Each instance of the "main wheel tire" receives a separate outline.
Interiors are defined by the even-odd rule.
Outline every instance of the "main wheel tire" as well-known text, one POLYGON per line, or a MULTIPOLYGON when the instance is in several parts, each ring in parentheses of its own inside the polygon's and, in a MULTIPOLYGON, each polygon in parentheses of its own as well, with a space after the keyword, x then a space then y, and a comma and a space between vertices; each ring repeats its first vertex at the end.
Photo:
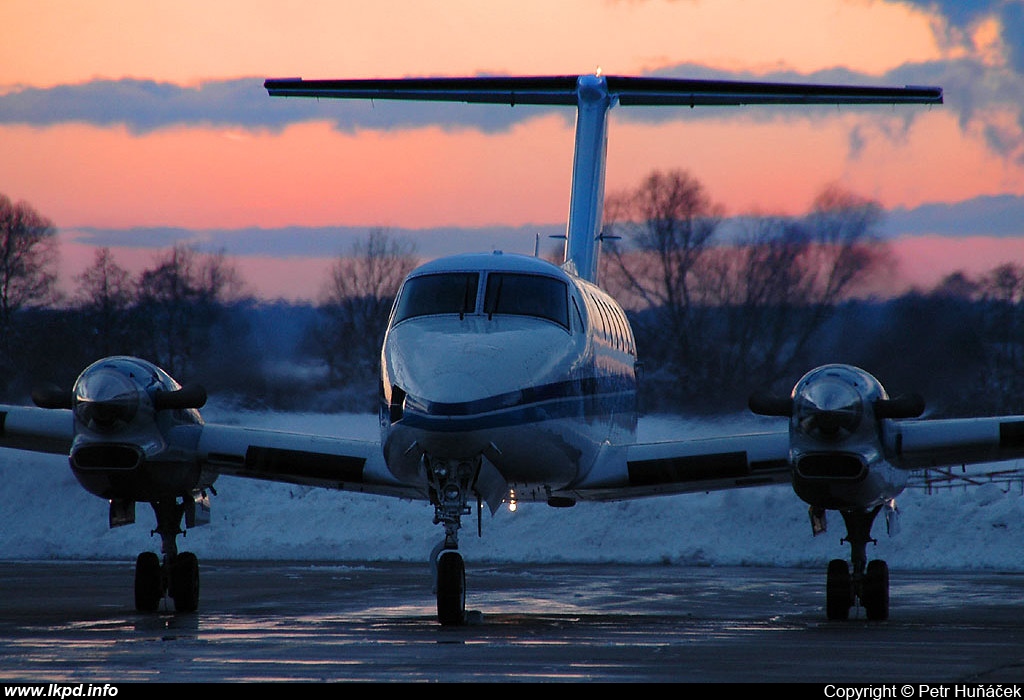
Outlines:
POLYGON ((197 610, 199 599, 199 570, 198 561, 195 555, 189 552, 179 553, 172 565, 170 585, 172 598, 177 612, 193 612, 197 610))
POLYGON ((829 562, 827 571, 826 594, 826 606, 827 620, 844 620, 848 619, 850 608, 853 602, 853 593, 851 577, 848 564, 844 560, 834 559, 829 562))
POLYGON ((153 612, 158 609, 160 601, 164 595, 160 560, 157 554, 153 552, 143 552, 138 555, 135 568, 134 593, 136 610, 140 612, 153 612))
POLYGON ((440 624, 445 626, 456 625, 461 625, 465 623, 465 602, 466 590, 464 561, 460 553, 452 550, 442 551, 437 560, 437 613, 440 624))
POLYGON ((873 560, 868 563, 864 580, 862 600, 867 618, 871 620, 887 620, 889 613, 889 574, 886 562, 881 560, 873 560))

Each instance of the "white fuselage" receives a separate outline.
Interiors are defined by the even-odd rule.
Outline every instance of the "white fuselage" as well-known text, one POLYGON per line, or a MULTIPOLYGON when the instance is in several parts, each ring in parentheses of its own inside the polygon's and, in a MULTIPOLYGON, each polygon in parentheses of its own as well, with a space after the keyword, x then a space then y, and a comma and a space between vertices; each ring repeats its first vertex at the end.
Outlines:
POLYGON ((636 423, 635 348, 624 314, 603 291, 536 257, 496 254, 457 256, 427 264, 412 273, 398 295, 383 347, 381 425, 385 458, 392 473, 406 483, 423 480, 422 457, 449 462, 471 462, 482 457, 496 467, 504 481, 522 494, 536 488, 538 495, 569 486, 587 473, 602 443, 632 440, 636 423))

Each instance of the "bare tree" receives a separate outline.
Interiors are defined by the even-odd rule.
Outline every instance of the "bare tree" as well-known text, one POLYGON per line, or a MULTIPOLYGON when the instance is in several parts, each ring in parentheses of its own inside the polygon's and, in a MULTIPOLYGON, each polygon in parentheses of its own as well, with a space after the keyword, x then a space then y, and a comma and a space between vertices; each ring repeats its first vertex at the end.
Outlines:
POLYGON ((881 219, 880 206, 830 186, 817 197, 809 214, 802 218, 746 217, 744 233, 734 245, 718 247, 700 273, 705 300, 721 309, 723 323, 705 357, 718 358, 709 375, 717 385, 742 387, 757 383, 768 384, 803 371, 810 360, 811 343, 835 311, 838 304, 849 299, 876 272, 887 270, 890 259, 888 249, 877 237, 876 228, 881 219))
POLYGON ((370 230, 366 238, 354 243, 349 254, 341 256, 332 265, 321 298, 320 308, 322 319, 310 332, 317 354, 326 362, 333 380, 347 382, 370 379, 373 383, 371 389, 375 393, 380 350, 391 307, 402 281, 417 263, 414 244, 396 239, 380 227, 370 230))
POLYGON ((156 267, 143 272, 139 281, 137 311, 141 330, 142 352, 173 375, 196 370, 199 355, 210 347, 212 327, 219 318, 224 304, 240 297, 242 286, 240 276, 223 253, 203 254, 179 244, 157 261, 156 267))
POLYGON ((131 311, 135 298, 135 284, 129 272, 117 264, 109 248, 104 247, 95 251, 94 264, 78 276, 77 303, 87 334, 85 341, 90 346, 92 353, 96 358, 114 354, 125 354, 133 352, 134 341, 131 323, 131 311))
POLYGON ((981 382, 989 398, 989 409, 1002 413, 1019 410, 1020 397, 1024 395, 1024 267, 1013 263, 1004 263, 991 270, 983 276, 979 284, 980 300, 988 343, 985 365, 982 372, 981 382))
POLYGON ((811 302, 823 308, 831 306, 879 271, 885 270, 889 256, 887 248, 880 241, 877 231, 883 217, 881 204, 861 197, 832 184, 828 186, 815 198, 810 212, 804 219, 804 224, 808 229, 814 245, 810 248, 806 266, 811 284, 808 288, 811 302))
POLYGON ((685 318, 692 300, 692 272, 720 224, 722 207, 712 203, 700 182, 684 171, 675 170, 667 173, 655 171, 635 190, 610 195, 605 209, 608 228, 618 237, 630 240, 636 250, 655 255, 644 255, 631 262, 627 262, 624 249, 618 245, 609 246, 613 267, 619 278, 617 283, 625 292, 637 295, 646 305, 664 307, 680 322, 685 318))
POLYGON ((608 248, 608 262, 603 271, 605 284, 631 306, 648 309, 648 313, 635 322, 639 335, 657 355, 652 355, 667 364, 676 377, 697 365, 698 341, 708 320, 697 289, 695 273, 721 223, 722 207, 712 202, 701 183, 686 171, 674 170, 669 172, 653 171, 636 190, 613 194, 606 204, 606 232, 630 242, 632 246, 622 245, 612 240, 608 248))
POLYGON ((606 277, 633 306, 639 345, 648 345, 648 358, 668 371, 656 388, 659 396, 688 402, 748 391, 753 383, 765 384, 786 376, 807 358, 809 346, 838 303, 856 290, 888 258, 874 231, 881 217, 879 206, 831 185, 822 191, 805 217, 795 218, 747 216, 741 235, 722 242, 722 208, 712 203, 697 180, 682 171, 651 174, 636 191, 610 197, 607 207, 609 228, 632 245, 611 245, 606 277))
POLYGON ((0 193, 0 375, 9 374, 17 339, 14 317, 17 312, 26 306, 40 306, 57 301, 56 275, 57 251, 56 229, 53 223, 24 202, 15 203, 0 193))
POLYGON ((969 301, 977 299, 980 292, 980 284, 972 279, 962 270, 957 270, 947 275, 931 290, 930 295, 935 298, 954 299, 969 301))

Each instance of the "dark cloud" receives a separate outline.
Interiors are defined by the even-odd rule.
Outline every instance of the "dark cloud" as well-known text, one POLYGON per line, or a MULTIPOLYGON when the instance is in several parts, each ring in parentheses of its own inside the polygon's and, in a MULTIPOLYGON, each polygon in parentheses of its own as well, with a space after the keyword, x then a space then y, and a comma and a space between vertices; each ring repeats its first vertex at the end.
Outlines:
POLYGON ((98 80, 75 85, 62 85, 50 88, 26 88, 0 96, 0 123, 19 123, 42 126, 71 122, 87 123, 102 127, 124 125, 136 133, 185 124, 216 126, 231 125, 277 127, 285 125, 289 119, 285 114, 270 107, 262 110, 255 109, 262 86, 257 80, 240 80, 211 82, 192 88, 146 80, 125 79, 121 80, 98 80))
MULTIPOLYGON (((697 121, 706 119, 762 122, 819 118, 838 109, 846 113, 859 113, 873 115, 872 124, 888 138, 896 142, 904 137, 919 115, 933 109, 950 110, 957 118, 962 130, 975 130, 984 135, 986 146, 1001 157, 1024 164, 1024 74, 1007 67, 992 67, 970 57, 955 60, 904 64, 880 76, 865 76, 841 67, 804 74, 782 71, 765 74, 719 71, 692 64, 682 64, 659 71, 658 76, 709 79, 850 85, 902 86, 910 85, 943 87, 945 103, 941 106, 903 106, 893 111, 875 106, 749 106, 742 108, 659 108, 622 110, 616 115, 619 120, 647 123, 660 123, 668 121, 697 121), (1014 116, 1016 125, 1011 128, 1005 118, 1006 113, 1014 116)), ((863 127, 854 125, 849 136, 851 157, 857 156, 867 136, 863 127)))
MULTIPOLYGON (((242 228, 238 229, 190 229, 170 227, 138 227, 121 229, 83 228, 65 230, 61 233, 79 243, 97 247, 151 249, 155 252, 181 243, 205 252, 223 252, 228 255, 285 258, 330 258, 350 250, 353 243, 366 238, 367 227, 329 226, 323 227, 242 228)), ((1008 237, 1024 235, 1024 195, 979 196, 959 203, 929 203, 913 208, 896 208, 885 213, 881 233, 887 237, 922 235, 938 235, 951 237, 986 236, 1008 237)), ((414 243, 418 255, 429 258, 463 252, 487 252, 498 250, 514 253, 532 254, 537 246, 543 254, 555 245, 551 239, 564 233, 564 223, 517 226, 461 227, 442 227, 418 229, 388 228, 388 235, 414 243)))
MULTIPOLYGON (((61 232, 79 243, 97 247, 151 249, 155 251, 183 244, 205 252, 221 252, 234 256, 262 256, 280 258, 310 257, 315 258, 333 257, 349 250, 354 242, 365 239, 369 228, 352 226, 296 227, 277 228, 203 229, 194 230, 172 227, 138 227, 119 229, 84 227, 61 232)), ((550 246, 550 237, 564 233, 564 223, 520 226, 497 226, 478 228, 445 227, 418 229, 388 228, 388 235, 414 243, 418 255, 433 257, 461 252, 489 252, 495 250, 532 254, 539 238, 540 249, 545 252, 550 246)))
POLYGON ((0 124, 23 124, 46 126, 74 122, 106 127, 123 125, 135 133, 145 133, 160 129, 185 125, 278 130, 290 124, 314 120, 330 121, 341 131, 352 131, 358 128, 385 130, 434 125, 449 129, 471 128, 487 132, 507 130, 514 123, 551 109, 527 106, 499 109, 487 106, 438 103, 411 103, 271 98, 263 86, 263 78, 205 82, 196 88, 139 79, 100 80, 74 85, 63 85, 50 88, 25 88, 0 95, 0 124))
MULTIPOLYGON (((559 113, 570 123, 576 118, 572 108, 523 105, 513 107, 427 102, 270 98, 263 87, 263 77, 209 82, 193 87, 131 79, 115 81, 105 80, 46 88, 27 88, 0 95, 0 124, 52 125, 74 121, 105 127, 123 125, 137 134, 183 125, 279 130, 292 123, 324 119, 345 133, 361 129, 384 130, 436 126, 449 130, 471 129, 487 133, 503 131, 522 121, 547 113, 559 113)), ((953 110, 965 131, 970 125, 986 135, 988 147, 1002 156, 1024 162, 1024 75, 1007 67, 993 67, 969 58, 902 65, 881 76, 868 76, 840 68, 802 74, 783 71, 766 74, 721 71, 688 62, 650 74, 661 77, 855 85, 938 85, 944 88, 945 103, 942 107, 910 106, 890 111, 874 106, 771 106, 679 108, 660 107, 620 109, 614 113, 617 120, 650 123, 712 119, 727 119, 759 122, 815 119, 838 110, 868 114, 892 138, 898 138, 920 114, 929 109, 953 110), (1006 129, 1005 111, 1016 116, 1018 129, 1006 129), (995 109, 1005 113, 993 118, 995 109)), ((866 135, 863 131, 849 135, 853 154, 866 135)))
MULTIPOLYGON (((0 95, 0 124, 25 124, 44 127, 73 121, 104 127, 123 125, 137 134, 184 125, 278 130, 290 124, 316 120, 327 120, 346 133, 359 129, 387 130, 428 126, 494 132, 507 130, 515 124, 546 113, 561 113, 570 124, 576 117, 573 109, 564 107, 479 105, 454 103, 316 99, 306 98, 270 98, 263 86, 263 77, 209 82, 193 87, 137 79, 105 80, 46 88, 25 88, 0 95)), ((660 122, 683 119, 716 118, 732 113, 763 119, 808 118, 832 107, 749 106, 740 111, 733 108, 632 108, 615 112, 620 119, 660 122)), ((873 84, 860 73, 839 69, 808 74, 781 72, 765 75, 720 71, 695 64, 682 64, 656 72, 652 76, 728 80, 754 80, 848 84, 873 84)), ((910 78, 923 85, 938 69, 906 68, 887 77, 880 84, 908 84, 910 78)))
POLYGON ((1003 43, 1008 53, 1008 58, 1015 71, 1024 73, 1024 4, 1019 0, 900 0, 905 4, 939 14, 948 24, 947 35, 941 38, 948 42, 964 44, 973 49, 970 30, 978 21, 990 17, 997 19, 1001 25, 1003 43))
POLYGON ((913 208, 897 208, 888 212, 884 226, 887 235, 918 235, 929 234, 956 237, 983 235, 1001 237, 1018 237, 1024 234, 1024 196, 1007 195, 981 196, 958 203, 929 203, 913 208))
MULTIPOLYGON (((278 130, 294 123, 322 120, 332 123, 339 131, 352 132, 358 129, 389 130, 434 126, 450 130, 470 129, 489 133, 505 131, 518 123, 548 113, 562 114, 569 125, 576 119, 574 109, 564 107, 479 105, 454 103, 316 99, 304 98, 272 98, 267 95, 262 78, 206 82, 196 88, 136 79, 106 80, 47 88, 27 88, 0 95, 0 124, 25 124, 43 127, 64 123, 87 123, 102 127, 124 126, 136 134, 179 126, 202 126, 278 130)), ((616 110, 617 119, 656 123, 707 118, 721 119, 723 115, 756 120, 807 119, 834 107, 749 107, 739 110, 732 108, 635 108, 616 110)), ((825 71, 808 75, 778 73, 765 76, 712 70, 695 64, 685 64, 652 74, 663 77, 866 84, 864 77, 847 70, 825 71)), ((928 77, 925 71, 919 77, 923 80, 928 77)))

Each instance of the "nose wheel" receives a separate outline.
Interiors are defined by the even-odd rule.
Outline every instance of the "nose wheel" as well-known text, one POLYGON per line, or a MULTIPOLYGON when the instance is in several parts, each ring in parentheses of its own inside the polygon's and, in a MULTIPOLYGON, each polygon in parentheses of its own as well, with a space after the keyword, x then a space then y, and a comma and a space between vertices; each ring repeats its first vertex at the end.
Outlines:
POLYGON ((466 619, 466 583, 464 562, 460 552, 452 550, 444 550, 438 555, 436 588, 438 621, 444 626, 465 624, 466 619))

